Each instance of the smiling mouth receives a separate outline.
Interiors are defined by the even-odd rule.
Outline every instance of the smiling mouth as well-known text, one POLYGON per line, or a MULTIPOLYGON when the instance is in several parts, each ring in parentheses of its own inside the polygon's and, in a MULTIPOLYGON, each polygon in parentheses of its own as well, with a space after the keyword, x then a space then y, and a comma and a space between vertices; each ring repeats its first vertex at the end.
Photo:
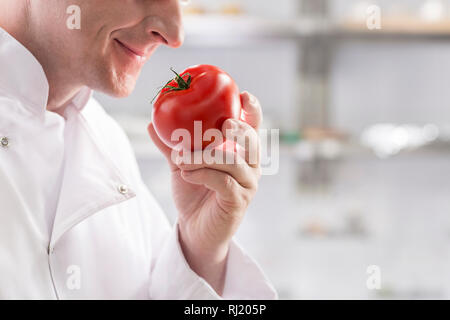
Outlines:
POLYGON ((131 48, 119 40, 118 39, 114 39, 119 45, 131 54, 136 56, 137 57, 141 58, 145 58, 145 53, 138 52, 135 50, 131 48))

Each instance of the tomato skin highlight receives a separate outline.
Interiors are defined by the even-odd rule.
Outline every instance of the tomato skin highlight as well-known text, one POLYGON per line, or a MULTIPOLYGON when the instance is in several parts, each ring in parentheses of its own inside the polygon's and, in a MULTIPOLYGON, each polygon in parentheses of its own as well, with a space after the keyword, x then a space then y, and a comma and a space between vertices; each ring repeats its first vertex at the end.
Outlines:
POLYGON ((209 65, 196 65, 187 69, 178 75, 185 80, 191 75, 190 87, 186 89, 179 89, 179 83, 174 79, 165 86, 158 95, 153 105, 153 122, 156 132, 161 140, 172 149, 180 148, 194 150, 204 149, 213 141, 203 141, 203 134, 209 129, 216 129, 220 131, 225 120, 231 118, 240 120, 241 112, 241 104, 239 88, 232 78, 225 72, 217 67, 209 65), (172 133, 177 129, 185 129, 190 133, 191 141, 172 141, 172 133), (201 132, 194 133, 194 121, 201 121, 201 132), (199 140, 196 144, 194 139, 199 140), (177 91, 170 88, 177 88, 177 91))

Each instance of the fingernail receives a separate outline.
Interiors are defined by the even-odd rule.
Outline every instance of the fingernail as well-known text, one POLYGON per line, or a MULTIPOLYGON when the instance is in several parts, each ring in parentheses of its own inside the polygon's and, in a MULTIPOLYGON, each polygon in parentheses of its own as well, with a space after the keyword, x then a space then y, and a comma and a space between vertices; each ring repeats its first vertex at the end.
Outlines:
POLYGON ((252 104, 252 105, 256 103, 256 97, 250 94, 248 94, 250 104, 252 104))

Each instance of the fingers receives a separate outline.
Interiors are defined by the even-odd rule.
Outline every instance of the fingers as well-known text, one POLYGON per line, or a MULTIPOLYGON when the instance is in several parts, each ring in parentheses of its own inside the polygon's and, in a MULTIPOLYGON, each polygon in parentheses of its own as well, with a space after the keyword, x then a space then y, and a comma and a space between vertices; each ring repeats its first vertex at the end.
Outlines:
MULTIPOLYGON (((226 161, 210 161, 212 162, 201 161, 201 163, 196 163, 193 161, 189 161, 189 163, 181 162, 177 166, 183 171, 193 171, 201 169, 211 169, 225 173, 232 176, 242 187, 250 189, 255 188, 258 182, 258 177, 250 166, 237 153, 233 152, 224 151, 216 149, 214 159, 223 159, 226 161)), ((195 153, 201 153, 203 151, 197 151, 192 154, 192 158, 195 158, 195 153)), ((199 154, 200 158, 203 154, 199 154)))
POLYGON ((241 95, 241 101, 243 109, 241 118, 256 130, 259 129, 263 119, 261 106, 257 98, 248 92, 244 91, 241 95))
POLYGON ((172 149, 165 145, 161 140, 157 134, 154 128, 153 123, 150 123, 147 128, 149 134, 152 140, 156 146, 162 153, 168 161, 171 168, 171 170, 176 170, 177 166, 172 162, 171 157, 172 149))
MULTIPOLYGON (((222 127, 222 132, 226 139, 236 142, 236 150, 238 154, 231 155, 229 150, 222 151, 226 156, 227 159, 233 159, 232 165, 228 160, 223 164, 211 163, 213 164, 206 163, 189 165, 185 165, 184 170, 197 170, 203 168, 208 168, 225 172, 231 175, 240 184, 245 187, 252 187, 255 183, 253 178, 260 175, 259 165, 260 159, 260 147, 258 134, 256 130, 260 127, 262 120, 262 113, 261 106, 256 97, 247 92, 243 92, 241 95, 242 108, 241 121, 229 119, 225 121, 222 127), (254 171, 258 171, 256 175, 254 171)), ((158 136, 152 123, 148 125, 148 131, 151 138, 157 147, 167 159, 172 170, 184 169, 172 161, 173 155, 172 149, 165 145, 158 136)))
POLYGON ((246 192, 238 182, 232 177, 226 173, 212 169, 203 168, 198 170, 190 171, 181 171, 181 175, 184 180, 190 183, 195 184, 203 185, 209 189, 218 193, 221 198, 227 201, 234 202, 240 198, 246 192))
POLYGON ((251 167, 256 168, 259 166, 260 155, 259 154, 259 138, 257 132, 248 124, 244 122, 233 119, 228 119, 223 123, 222 130, 223 134, 227 140, 236 142, 240 148, 237 148, 238 153, 240 154, 251 167))

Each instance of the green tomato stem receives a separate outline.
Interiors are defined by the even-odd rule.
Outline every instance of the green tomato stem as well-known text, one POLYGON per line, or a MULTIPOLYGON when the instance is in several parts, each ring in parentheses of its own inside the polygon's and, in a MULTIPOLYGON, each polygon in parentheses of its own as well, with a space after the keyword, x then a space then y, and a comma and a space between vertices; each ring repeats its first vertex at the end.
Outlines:
POLYGON ((192 76, 188 73, 184 74, 182 77, 172 68, 169 69, 177 76, 175 78, 170 80, 164 85, 162 89, 160 89, 151 102, 152 103, 161 92, 165 89, 170 89, 164 92, 167 93, 173 91, 180 91, 189 89, 192 81, 192 76), (178 86, 176 87, 169 85, 172 81, 176 81, 176 82, 178 86), (188 75, 188 79, 186 80, 183 78, 184 77, 188 75))

